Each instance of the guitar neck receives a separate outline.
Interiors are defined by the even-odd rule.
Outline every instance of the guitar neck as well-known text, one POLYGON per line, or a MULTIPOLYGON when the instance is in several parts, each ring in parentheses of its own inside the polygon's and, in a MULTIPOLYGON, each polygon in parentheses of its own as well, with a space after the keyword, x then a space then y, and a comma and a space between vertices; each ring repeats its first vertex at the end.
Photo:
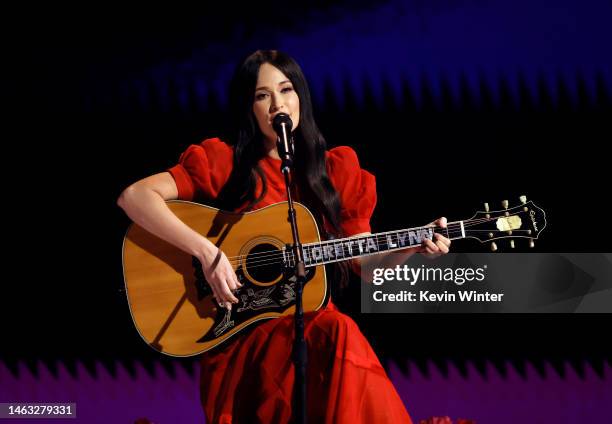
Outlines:
POLYGON ((434 233, 439 233, 452 240, 466 237, 463 221, 449 222, 446 229, 429 225, 427 226, 411 228, 347 238, 337 239, 314 243, 302 244, 305 267, 310 267, 372 255, 419 246, 426 239, 433 239, 434 233))

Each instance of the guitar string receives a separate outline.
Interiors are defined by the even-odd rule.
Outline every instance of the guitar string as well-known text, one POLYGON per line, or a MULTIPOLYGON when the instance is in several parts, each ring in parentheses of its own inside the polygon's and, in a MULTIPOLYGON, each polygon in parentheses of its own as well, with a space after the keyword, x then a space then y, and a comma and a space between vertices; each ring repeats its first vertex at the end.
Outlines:
MULTIPOLYGON (((248 267, 251 268, 255 268, 265 266, 270 266, 276 264, 284 263, 284 259, 282 254, 275 257, 270 257, 266 259, 257 261, 249 262, 248 267)), ((355 256, 346 256, 342 258, 339 258, 339 260, 348 260, 358 258, 364 256, 360 254, 355 256)), ((314 261, 311 259, 308 265, 309 266, 321 265, 323 263, 318 263, 318 259, 314 259, 314 261)), ((289 261, 295 260, 293 252, 286 252, 289 261)), ((242 261, 239 260, 235 261, 230 261, 231 265, 237 266, 241 264, 242 261)), ((399 248, 393 250, 399 250, 404 249, 409 247, 399 248)), ((417 245, 412 247, 418 247, 417 245)))
MULTIPOLYGON (((385 232, 362 237, 378 237, 388 233, 391 233, 426 228, 440 228, 442 227, 424 226, 422 227, 417 227, 400 230, 385 232)), ((482 222, 490 221, 492 219, 481 219, 483 220, 464 221, 464 227, 476 225, 482 222)), ((460 222, 450 222, 446 229, 452 231, 459 230, 461 226, 460 222)), ((334 242, 336 243, 341 242, 346 242, 350 240, 350 237, 337 240, 329 240, 320 242, 320 244, 334 242)), ((263 252, 250 255, 253 257, 267 254, 270 252, 263 252)), ((244 257, 244 255, 238 255, 236 256, 228 257, 228 259, 233 259, 235 258, 240 259, 244 257)), ((360 239, 360 237, 353 238, 356 240, 360 239)), ((316 243, 306 243, 309 244, 317 244, 316 243)))
MULTIPOLYGON (((246 255, 242 255, 229 258, 228 259, 233 265, 237 265, 249 255, 251 260, 249 265, 253 264, 257 264, 269 262, 270 259, 274 259, 274 260, 282 258, 284 254, 293 254, 290 252, 283 253, 281 250, 277 250, 273 251, 269 251, 258 254, 246 255)), ((387 247, 386 239, 380 240, 377 239, 377 246, 385 248, 387 247)), ((528 233, 529 230, 515 230, 512 232, 519 233, 523 232, 528 233)), ((493 231, 487 230, 469 230, 475 232, 491 232, 493 231)), ((329 242, 320 243, 322 247, 323 244, 334 246, 333 243, 328 241, 329 242)), ((495 232, 500 233, 503 231, 495 230, 495 232)), ((310 243, 306 245, 317 244, 315 243, 310 243)), ((417 247, 416 245, 411 247, 417 247)))
MULTIPOLYGON (((271 253, 267 258, 250 261, 248 265, 250 269, 251 268, 265 266, 269 266, 275 264, 284 262, 284 255, 286 255, 289 260, 294 260, 294 252, 286 252, 284 253, 277 251, 274 252, 269 252, 271 253)), ((340 258, 340 259, 345 260, 354 259, 365 255, 359 253, 358 255, 340 258)), ((310 259, 309 262, 312 262, 308 265, 321 265, 316 262, 321 259, 310 259)), ((229 262, 233 265, 240 265, 243 260, 233 260, 229 262)), ((378 243, 379 249, 382 245, 383 248, 387 247, 387 243, 378 243)), ((389 251, 405 249, 411 247, 399 247, 389 251)), ((516 230, 514 232, 526 232, 529 230, 516 230)), ((418 247, 416 244, 413 248, 414 247, 418 247)))
MULTIPOLYGON (((263 259, 272 256, 278 257, 283 255, 283 252, 279 250, 269 251, 248 255, 252 258, 259 259, 263 259)), ((480 224, 481 223, 494 220, 498 218, 485 218, 469 221, 464 221, 464 227, 468 227, 480 224)), ((449 232, 459 230, 461 226, 460 222, 450 222, 446 228, 449 232)), ((228 261, 236 263, 243 260, 247 255, 238 255, 236 256, 228 257, 228 261)), ((330 244, 344 242, 340 240, 335 241, 324 241, 318 244, 330 244)), ((489 230, 469 230, 473 232, 492 232, 489 230)), ((415 227, 415 229, 428 228, 433 228, 425 226, 426 227, 415 227)), ((370 237, 380 237, 381 235, 374 234, 370 237)), ((316 244, 318 243, 309 243, 306 245, 316 244)), ((517 231, 528 231, 526 230, 514 230, 517 231)), ((354 239, 357 240, 361 238, 357 237, 354 239)), ((494 230, 497 232, 502 232, 499 230, 494 230)), ((392 233, 396 231, 390 231, 388 233, 392 233)), ((434 227, 438 229, 442 227, 434 227)), ((410 230, 408 228, 404 231, 410 230)), ((382 245, 386 247, 386 244, 382 245)))
MULTIPOLYGON (((263 252, 246 255, 240 255, 229 257, 228 256, 228 260, 233 261, 239 261, 243 259, 247 256, 251 258, 260 259, 265 258, 271 256, 278 256, 283 254, 281 250, 271 250, 263 252)), ((329 240, 318 243, 317 242, 304 244, 303 246, 309 246, 318 244, 323 245, 333 245, 339 243, 345 243, 352 240, 346 238, 346 241, 336 240, 329 240)), ((449 227, 448 230, 451 232, 460 229, 458 228, 453 228, 449 227)), ((378 239, 382 235, 377 235, 373 234, 373 235, 367 237, 375 237, 378 239)), ((377 241, 379 246, 383 245, 382 241, 377 241)), ((356 237, 354 241, 360 240, 360 237, 356 237)))

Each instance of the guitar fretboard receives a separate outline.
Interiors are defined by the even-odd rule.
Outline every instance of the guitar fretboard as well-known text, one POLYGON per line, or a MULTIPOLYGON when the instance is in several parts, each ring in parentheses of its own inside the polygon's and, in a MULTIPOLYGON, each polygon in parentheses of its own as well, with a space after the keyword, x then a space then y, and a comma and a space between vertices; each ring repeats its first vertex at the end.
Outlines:
MULTIPOLYGON (((302 245, 305 266, 310 267, 391 251, 414 247, 421 245, 425 239, 433 239, 434 233, 439 233, 452 240, 466 237, 462 220, 457 222, 449 223, 446 228, 427 226, 345 238, 305 244, 302 245)), ((288 265, 292 266, 293 260, 293 254, 286 252, 288 265)))

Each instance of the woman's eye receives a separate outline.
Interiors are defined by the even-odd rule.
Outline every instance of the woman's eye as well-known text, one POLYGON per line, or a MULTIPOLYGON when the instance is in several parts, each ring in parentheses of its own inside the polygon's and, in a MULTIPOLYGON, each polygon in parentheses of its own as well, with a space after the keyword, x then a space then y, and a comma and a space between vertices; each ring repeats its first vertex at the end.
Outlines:
POLYGON ((265 93, 258 93, 260 94, 256 94, 255 99, 258 100, 262 100, 268 95, 265 93))
POLYGON ((286 87, 282 89, 282 91, 283 93, 288 92, 293 90, 293 88, 291 87, 286 87))

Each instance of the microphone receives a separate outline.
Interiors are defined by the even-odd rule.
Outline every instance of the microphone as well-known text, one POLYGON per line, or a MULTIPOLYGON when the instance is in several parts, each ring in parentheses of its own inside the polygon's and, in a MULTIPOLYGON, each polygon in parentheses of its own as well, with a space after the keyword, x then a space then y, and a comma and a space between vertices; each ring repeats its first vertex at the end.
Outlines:
POLYGON ((279 155, 283 161, 282 168, 288 167, 292 167, 293 163, 293 156, 294 152, 293 147, 293 139, 291 135, 291 131, 293 127, 292 119, 285 113, 279 113, 274 118, 272 124, 273 128, 278 136, 277 141, 277 147, 279 155))

